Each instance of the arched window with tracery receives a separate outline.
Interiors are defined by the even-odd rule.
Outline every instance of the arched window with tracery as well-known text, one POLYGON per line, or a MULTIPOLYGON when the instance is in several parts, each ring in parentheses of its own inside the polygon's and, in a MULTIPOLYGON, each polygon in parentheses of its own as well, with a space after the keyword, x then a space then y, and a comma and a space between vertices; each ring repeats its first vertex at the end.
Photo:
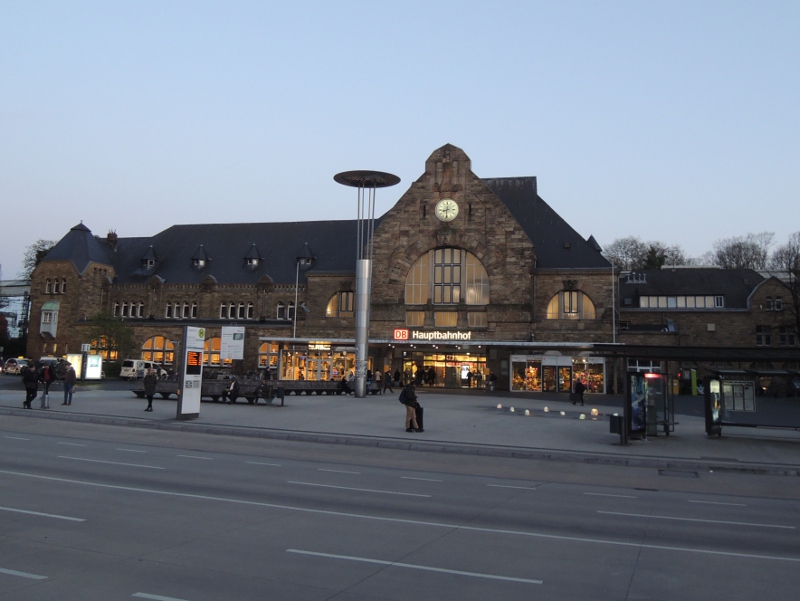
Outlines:
POLYGON ((354 293, 351 291, 344 291, 334 294, 329 300, 326 310, 326 317, 354 317, 354 293))
POLYGON ((573 290, 563 290, 552 297, 548 304, 546 317, 550 320, 562 319, 577 320, 592 320, 596 319, 595 307, 590 297, 581 291, 573 290))
POLYGON ((154 336, 145 341, 142 347, 142 359, 164 365, 170 365, 174 363, 174 359, 175 347, 171 340, 163 336, 154 336))

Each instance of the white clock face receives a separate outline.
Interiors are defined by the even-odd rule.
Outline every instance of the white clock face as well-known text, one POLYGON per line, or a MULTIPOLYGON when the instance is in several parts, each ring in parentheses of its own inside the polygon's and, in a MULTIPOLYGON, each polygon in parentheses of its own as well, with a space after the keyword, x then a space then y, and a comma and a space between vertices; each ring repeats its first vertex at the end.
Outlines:
POLYGON ((435 211, 436 217, 445 222, 451 221, 457 217, 459 211, 457 203, 451 199, 443 199, 436 204, 435 211))

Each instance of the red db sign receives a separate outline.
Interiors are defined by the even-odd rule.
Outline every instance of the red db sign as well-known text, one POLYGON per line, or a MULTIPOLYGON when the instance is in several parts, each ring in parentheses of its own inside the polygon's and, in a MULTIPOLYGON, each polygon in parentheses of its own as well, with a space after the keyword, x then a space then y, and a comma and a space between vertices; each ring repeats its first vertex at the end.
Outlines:
POLYGON ((403 341, 409 339, 409 330, 404 328, 395 328, 394 331, 393 340, 399 340, 403 341))

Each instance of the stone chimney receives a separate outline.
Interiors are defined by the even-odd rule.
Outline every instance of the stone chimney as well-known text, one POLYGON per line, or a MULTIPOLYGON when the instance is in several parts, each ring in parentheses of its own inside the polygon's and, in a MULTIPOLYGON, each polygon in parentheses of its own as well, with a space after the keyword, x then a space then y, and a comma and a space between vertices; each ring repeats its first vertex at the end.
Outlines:
POLYGON ((117 249, 117 244, 118 236, 114 230, 110 230, 107 235, 107 242, 112 248, 116 253, 117 249))

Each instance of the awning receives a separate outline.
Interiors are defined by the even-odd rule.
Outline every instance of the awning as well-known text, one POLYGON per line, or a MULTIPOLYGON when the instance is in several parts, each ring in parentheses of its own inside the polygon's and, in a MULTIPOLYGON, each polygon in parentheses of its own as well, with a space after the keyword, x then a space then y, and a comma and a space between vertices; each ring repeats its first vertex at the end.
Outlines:
POLYGON ((60 301, 46 301, 42 307, 42 311, 49 311, 58 312, 60 305, 60 301))

